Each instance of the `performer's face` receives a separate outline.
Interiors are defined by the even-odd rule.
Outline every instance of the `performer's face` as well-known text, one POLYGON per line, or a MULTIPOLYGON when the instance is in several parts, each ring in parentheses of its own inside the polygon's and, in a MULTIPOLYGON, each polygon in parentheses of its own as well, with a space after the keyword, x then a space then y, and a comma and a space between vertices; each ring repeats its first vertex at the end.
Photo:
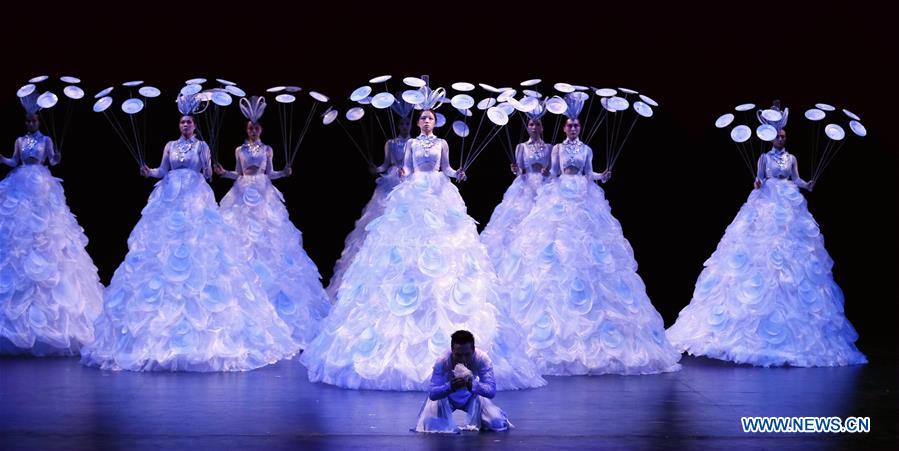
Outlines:
POLYGON ((779 130, 777 135, 773 142, 773 147, 779 150, 785 148, 786 137, 786 133, 784 129, 779 130))
POLYGON ((530 137, 536 139, 542 137, 543 131, 543 127, 541 121, 537 119, 530 119, 528 122, 527 129, 530 137))
POLYGON ((567 119, 564 127, 564 131, 569 139, 574 139, 578 137, 581 130, 581 126, 578 119, 567 119))
POLYGON ((262 127, 258 123, 248 122, 246 131, 249 139, 253 141, 259 140, 262 132, 262 127))
POLYGON ((405 118, 400 120, 397 127, 399 132, 400 136, 409 136, 411 128, 411 123, 410 119, 405 118))
POLYGON ((179 124, 179 128, 182 135, 188 137, 193 136, 195 129, 195 124, 193 118, 190 116, 183 116, 180 120, 179 124))
POLYGON ((40 125, 39 118, 38 114, 30 114, 26 115, 25 126, 28 133, 33 133, 38 131, 40 125))
POLYGON ((435 117, 433 112, 429 111, 425 111, 420 114, 418 121, 418 126, 423 133, 430 134, 433 130, 435 123, 435 117))
POLYGON ((470 369, 473 358, 474 351, 474 347, 472 343, 464 343, 460 344, 458 343, 452 345, 452 355, 453 363, 456 364, 461 363, 470 369))

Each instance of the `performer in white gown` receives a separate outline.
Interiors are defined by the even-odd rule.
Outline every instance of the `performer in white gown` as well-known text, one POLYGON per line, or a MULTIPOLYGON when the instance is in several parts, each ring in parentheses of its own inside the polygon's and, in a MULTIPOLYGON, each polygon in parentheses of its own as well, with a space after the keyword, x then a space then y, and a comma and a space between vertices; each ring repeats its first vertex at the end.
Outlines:
POLYGON ((62 355, 78 355, 82 346, 94 340, 93 322, 100 313, 103 289, 96 268, 86 250, 87 238, 67 206, 61 180, 52 176, 46 164, 57 165, 62 157, 50 137, 41 134, 36 92, 20 99, 26 111, 25 123, 27 134, 16 139, 11 159, 0 155, 0 162, 14 168, 0 183, 0 354, 27 354, 39 356, 62 355))
POLYGON ((754 190, 727 229, 716 250, 706 262, 697 282, 691 303, 681 311, 676 322, 668 331, 668 337, 677 348, 690 354, 761 366, 787 365, 804 367, 866 364, 866 358, 855 346, 858 335, 844 313, 844 297, 831 272, 833 262, 824 247, 824 239, 799 189, 813 189, 814 182, 805 182, 799 175, 796 157, 786 151, 785 117, 776 126, 779 130, 772 149, 759 158, 754 190))
POLYGON ((363 210, 361 217, 356 221, 353 231, 347 236, 341 256, 336 263, 327 290, 331 298, 335 300, 344 274, 361 247, 368 233, 367 228, 368 224, 383 213, 387 196, 400 182, 400 173, 405 155, 405 146, 410 137, 411 121, 411 109, 402 107, 402 103, 398 100, 391 106, 393 112, 397 114, 397 136, 393 139, 386 141, 384 148, 384 160, 381 166, 370 168, 371 172, 382 175, 376 180, 376 186, 372 197, 363 210))
POLYGON ((519 333, 514 324, 496 308, 499 303, 495 275, 485 249, 479 240, 474 220, 466 214, 466 205, 449 177, 464 180, 465 174, 450 168, 447 142, 433 135, 436 115, 430 110, 438 105, 441 91, 422 87, 425 104, 417 121, 422 134, 406 143, 403 172, 406 179, 387 196, 384 213, 368 225, 368 236, 344 275, 335 304, 319 335, 305 351, 300 361, 308 367, 310 380, 351 388, 394 390, 428 390, 433 361, 445 353, 453 330, 464 329, 472 331, 482 349, 492 357, 500 389, 535 387, 545 383, 525 354, 519 333))
POLYGON ((319 270, 303 249, 301 232, 291 222, 281 193, 270 181, 292 174, 290 166, 276 172, 273 168, 273 149, 261 141, 262 126, 258 123, 267 105, 264 98, 254 96, 240 100, 241 111, 248 120, 246 141, 235 149, 236 171, 226 171, 217 164, 214 171, 223 177, 236 180, 233 186, 220 202, 220 211, 225 221, 239 232, 247 246, 245 263, 256 271, 269 299, 273 304, 280 318, 286 322, 299 346, 303 348, 317 335, 321 320, 326 316, 330 306, 330 301, 321 284, 319 270))
POLYGON ((96 341, 82 353, 82 364, 106 369, 141 371, 237 371, 254 369, 291 356, 298 350, 288 327, 279 317, 257 280, 258 276, 247 264, 246 246, 235 229, 224 222, 206 179, 212 175, 209 147, 195 136, 194 112, 198 102, 195 97, 180 96, 179 101, 181 137, 165 146, 160 167, 155 169, 142 167, 141 174, 162 179, 154 189, 140 219, 128 239, 128 253, 106 289, 102 314, 95 323, 96 341))
POLYGON ((580 126, 578 115, 584 103, 569 95, 564 130, 567 138, 552 149, 552 173, 555 178, 540 189, 534 207, 521 223, 497 267, 497 273, 511 296, 511 313, 527 336, 527 351, 545 375, 648 374, 677 370, 680 355, 667 340, 662 319, 649 300, 630 245, 623 235, 619 222, 612 215, 603 191, 593 180, 608 182, 611 172, 593 172, 593 153, 591 147, 579 140, 580 126))
POLYGON ((550 170, 552 149, 552 145, 543 141, 543 130, 542 117, 545 111, 542 105, 527 113, 528 120, 527 127, 529 138, 527 142, 519 143, 515 150, 515 162, 512 166, 512 172, 517 176, 505 193, 501 202, 495 209, 487 225, 481 233, 481 240, 486 246, 492 262, 496 267, 500 266, 511 241, 518 233, 527 233, 527 231, 520 231, 518 227, 534 206, 537 193, 547 180, 550 170))

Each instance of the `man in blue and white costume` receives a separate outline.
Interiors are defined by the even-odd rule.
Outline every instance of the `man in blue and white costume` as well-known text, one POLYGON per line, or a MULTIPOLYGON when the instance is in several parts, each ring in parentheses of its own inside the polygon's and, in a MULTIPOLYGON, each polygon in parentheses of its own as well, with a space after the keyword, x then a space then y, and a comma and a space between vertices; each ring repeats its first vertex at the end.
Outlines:
POLYGON ((415 429, 416 432, 446 433, 454 433, 460 430, 485 430, 503 431, 513 427, 505 413, 491 401, 497 391, 492 364, 486 353, 475 349, 475 340, 472 334, 464 329, 453 333, 451 339, 451 351, 442 356, 434 365, 430 385, 429 396, 422 407, 415 429), (460 426, 456 425, 452 413, 456 410, 461 410, 467 413, 465 424, 460 426))

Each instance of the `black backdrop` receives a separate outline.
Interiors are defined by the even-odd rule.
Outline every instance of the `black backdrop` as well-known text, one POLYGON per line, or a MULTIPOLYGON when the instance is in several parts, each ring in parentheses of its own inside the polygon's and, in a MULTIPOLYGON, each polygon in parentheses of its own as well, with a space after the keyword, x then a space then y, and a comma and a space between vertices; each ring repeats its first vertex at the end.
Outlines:
MULTIPOLYGON (((634 249, 651 300, 670 326, 689 299, 702 266, 751 190, 751 181, 726 133, 712 126, 718 115, 745 101, 765 105, 777 97, 794 111, 788 149, 799 156, 801 175, 809 177, 810 128, 798 114, 820 101, 858 112, 869 131, 867 139, 852 139, 807 199, 835 263, 834 276, 846 294, 846 314, 860 332, 859 348, 873 356, 894 357, 897 334, 897 154, 895 132, 897 35, 886 11, 854 1, 831 5, 815 2, 775 7, 773 2, 735 3, 725 7, 682 2, 666 6, 552 3, 537 8, 516 4, 404 3, 368 5, 305 3, 285 5, 133 2, 71 5, 38 4, 3 6, 4 25, 0 30, 0 60, 9 66, 1 70, 0 139, 8 156, 15 138, 23 133, 22 111, 13 92, 36 74, 80 76, 89 96, 106 86, 138 78, 161 88, 168 100, 188 77, 229 78, 253 95, 276 84, 294 84, 341 99, 375 75, 414 76, 429 74, 435 87, 462 80, 508 87, 528 78, 544 78, 543 90, 556 81, 598 86, 627 86, 644 92, 662 103, 652 120, 639 123, 605 191, 634 249)), ((126 242, 154 182, 140 177, 127 151, 86 99, 72 121, 62 164, 52 171, 64 180, 68 202, 90 239, 89 250, 105 284, 127 252, 126 242)), ((347 235, 372 192, 374 180, 341 131, 315 123, 295 163, 293 177, 275 182, 285 194, 292 219, 304 234, 305 247, 327 281, 347 235)), ((460 186, 471 215, 484 226, 512 178, 502 150, 494 144, 469 171, 470 180, 460 186)), ((155 166, 165 142, 178 136, 175 105, 155 108, 149 133, 148 159, 155 166)), ((233 106, 226 119, 220 154, 227 163, 244 134, 242 118, 233 106)), ((276 113, 268 112, 266 142, 279 143, 276 113)), ((228 190, 230 180, 212 182, 219 199, 228 190)))

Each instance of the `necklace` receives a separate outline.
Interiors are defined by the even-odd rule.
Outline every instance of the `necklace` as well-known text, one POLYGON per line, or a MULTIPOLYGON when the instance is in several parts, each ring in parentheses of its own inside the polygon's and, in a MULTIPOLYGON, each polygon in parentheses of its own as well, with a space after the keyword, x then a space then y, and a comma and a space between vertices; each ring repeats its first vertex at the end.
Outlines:
POLYGON ((544 151, 545 147, 545 143, 541 140, 537 141, 528 141, 526 144, 528 151, 529 158, 532 159, 539 160, 543 158, 545 154, 544 151))
POLYGON ((420 146, 424 149, 425 157, 430 156, 430 149, 437 144, 440 139, 433 135, 427 136, 422 134, 417 137, 420 146))
POLYGON ((262 143, 259 141, 255 141, 257 142, 248 142, 244 143, 244 148, 248 150, 252 155, 254 157, 258 156, 262 147, 262 143))
POLYGON ((566 140, 563 144, 563 149, 570 158, 575 158, 581 150, 582 143, 577 139, 573 140, 566 140))
POLYGON ((779 168, 783 170, 787 169, 790 165, 790 161, 789 154, 785 151, 778 151, 773 154, 772 157, 779 168))
POLYGON ((185 162, 186 156, 192 149, 194 142, 190 141, 184 141, 183 139, 179 139, 175 144, 176 158, 178 158, 179 162, 185 162))
POLYGON ((22 150, 26 152, 31 152, 39 141, 35 138, 36 134, 26 134, 24 137, 23 149, 22 150))

